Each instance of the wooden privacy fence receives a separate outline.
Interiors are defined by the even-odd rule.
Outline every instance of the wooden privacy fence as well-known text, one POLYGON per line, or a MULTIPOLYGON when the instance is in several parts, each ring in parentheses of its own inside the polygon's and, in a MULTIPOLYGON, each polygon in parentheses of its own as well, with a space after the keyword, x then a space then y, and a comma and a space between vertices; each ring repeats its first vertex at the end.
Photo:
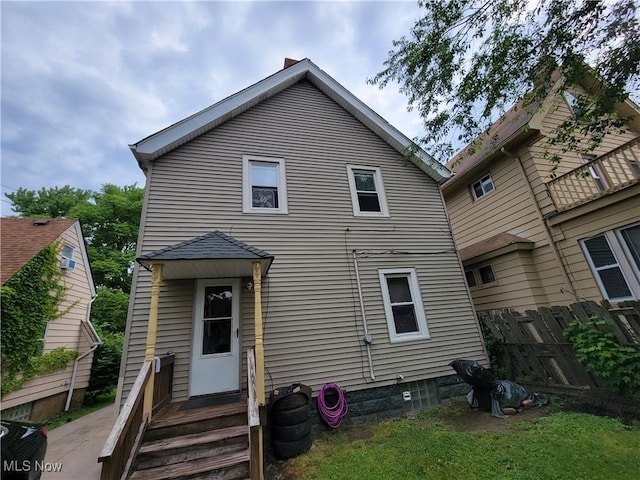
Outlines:
POLYGON ((557 306, 526 311, 524 316, 517 312, 507 311, 499 313, 481 313, 480 319, 496 338, 503 341, 506 355, 516 382, 535 387, 545 387, 546 391, 560 393, 570 391, 604 386, 602 381, 588 372, 577 360, 572 346, 561 333, 575 318, 585 322, 597 317, 605 321, 622 345, 631 345, 640 350, 640 302, 626 302, 613 306, 606 302, 601 305, 594 302, 582 302, 568 306, 557 306))

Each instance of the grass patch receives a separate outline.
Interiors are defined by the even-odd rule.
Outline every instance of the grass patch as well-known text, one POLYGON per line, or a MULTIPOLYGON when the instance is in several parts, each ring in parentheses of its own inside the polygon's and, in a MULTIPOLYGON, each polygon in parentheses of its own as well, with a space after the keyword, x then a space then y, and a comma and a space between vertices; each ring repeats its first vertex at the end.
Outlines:
POLYGON ((63 425, 114 403, 116 395, 116 390, 114 389, 107 394, 98 396, 95 401, 88 405, 84 405, 79 409, 63 413, 56 416, 47 421, 45 425, 48 430, 52 430, 63 425))
MULTIPOLYGON (((459 423, 460 406, 453 403, 411 418, 400 419, 366 427, 374 435, 369 439, 350 441, 354 436, 344 431, 324 433, 315 440, 315 448, 310 452, 287 463, 286 473, 297 479, 403 479, 427 479, 468 480, 500 479, 563 480, 570 478, 611 480, 613 474, 617 480, 637 480, 640 469, 640 431, 623 425, 619 420, 580 413, 553 412, 532 422, 512 422, 502 431, 461 431, 452 429, 446 422, 453 415, 459 423)), ((497 423, 505 420, 491 419, 497 423)))

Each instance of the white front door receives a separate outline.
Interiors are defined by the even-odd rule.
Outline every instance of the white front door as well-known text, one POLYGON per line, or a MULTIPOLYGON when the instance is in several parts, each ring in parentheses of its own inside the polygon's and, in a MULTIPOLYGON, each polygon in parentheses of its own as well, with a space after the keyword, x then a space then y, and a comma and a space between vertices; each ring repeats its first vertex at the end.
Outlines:
POLYGON ((240 382, 240 297, 240 279, 216 279, 214 280, 198 280, 196 284, 196 299, 193 330, 192 359, 190 381, 190 396, 240 390, 240 382))

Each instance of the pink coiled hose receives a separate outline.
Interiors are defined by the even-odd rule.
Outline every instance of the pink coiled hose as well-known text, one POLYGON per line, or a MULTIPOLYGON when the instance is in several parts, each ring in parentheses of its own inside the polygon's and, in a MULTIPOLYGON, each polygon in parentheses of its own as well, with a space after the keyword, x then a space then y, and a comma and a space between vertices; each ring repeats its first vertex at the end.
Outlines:
POLYGON ((341 425, 343 418, 348 414, 348 406, 342 389, 335 383, 329 383, 322 386, 318 396, 318 409, 323 420, 329 427, 336 429, 341 425), (325 393, 334 389, 337 394, 338 399, 335 405, 328 406, 325 400, 325 393))

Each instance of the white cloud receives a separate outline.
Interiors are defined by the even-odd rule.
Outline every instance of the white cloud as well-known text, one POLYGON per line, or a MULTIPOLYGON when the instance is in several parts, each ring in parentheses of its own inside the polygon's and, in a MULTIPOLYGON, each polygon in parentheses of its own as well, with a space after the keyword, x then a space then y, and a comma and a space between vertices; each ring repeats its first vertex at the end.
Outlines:
MULTIPOLYGON (((32 189, 65 185, 98 190, 103 183, 142 184, 145 180, 127 146, 281 69, 285 57, 310 59, 410 137, 419 133, 419 118, 405 111, 406 101, 393 87, 381 91, 364 83, 380 69, 393 40, 408 31, 419 9, 413 2, 57 2, 1 2, 2 65, 2 193, 20 187, 32 189)), ((2 201, 2 214, 10 214, 7 202, 2 201)))

